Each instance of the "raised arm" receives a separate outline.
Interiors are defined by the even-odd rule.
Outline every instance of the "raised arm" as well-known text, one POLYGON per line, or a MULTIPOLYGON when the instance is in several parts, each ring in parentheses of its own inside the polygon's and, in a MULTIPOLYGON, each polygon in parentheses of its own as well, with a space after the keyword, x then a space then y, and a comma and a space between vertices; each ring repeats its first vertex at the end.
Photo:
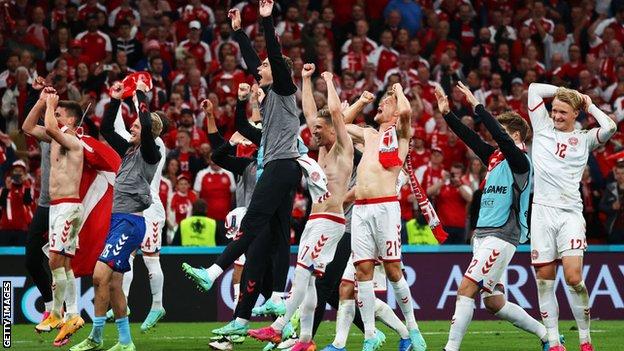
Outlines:
POLYGON ((46 99, 45 128, 46 133, 63 147, 70 150, 78 150, 82 147, 79 141, 76 137, 66 134, 59 128, 59 124, 55 116, 55 112, 59 101, 59 96, 55 94, 49 94, 46 99))
POLYGON ((236 107, 235 116, 235 126, 237 131, 246 138, 255 144, 255 145, 260 146, 262 134, 260 130, 252 126, 247 119, 246 114, 246 107, 250 89, 249 85, 245 83, 239 85, 238 95, 238 99, 236 107))
POLYGON ((589 132, 591 133, 595 132, 597 144, 592 146, 595 148, 599 144, 603 144, 616 133, 617 127, 616 123, 607 115, 595 105, 593 103, 588 95, 582 94, 584 102, 585 111, 593 116, 599 124, 600 128, 594 128, 589 132))
POLYGON ((347 126, 346 124, 346 129, 353 142, 356 143, 364 144, 365 142, 365 129, 359 126, 352 124, 348 124, 347 126))
POLYGON ((349 150, 349 148, 353 149, 353 144, 347 131, 343 117, 340 99, 333 82, 333 74, 329 72, 323 72, 322 77, 326 82, 328 93, 328 105, 331 116, 334 129, 336 133, 336 142, 341 148, 349 150))
POLYGON ((101 124, 100 131, 103 137, 114 150, 122 157, 123 157, 130 146, 130 143, 121 136, 115 132, 114 127, 116 116, 121 104, 121 98, 123 91, 123 86, 116 85, 115 89, 111 89, 111 99, 105 111, 101 124))
POLYGON ((259 82, 261 77, 258 73, 258 68, 261 64, 261 60, 255 51, 249 38, 241 27, 241 20, 240 9, 234 8, 228 12, 228 16, 231 20, 232 28, 234 32, 233 37, 239 45, 243 59, 247 67, 248 73, 254 76, 255 80, 259 82))
MULTIPOLYGON (((114 125, 114 132, 124 139, 129 142, 131 137, 131 135, 127 130, 123 121, 122 112, 121 114, 121 109, 117 109, 117 112, 115 116, 114 125)), ((121 82, 114 82, 112 89, 115 90, 119 90, 119 89, 123 90, 123 86, 121 82)))
POLYGON ((251 158, 245 157, 238 157, 234 154, 232 154, 232 150, 236 151, 236 145, 232 145, 230 140, 230 142, 225 142, 225 143, 213 150, 212 159, 217 165, 237 175, 242 175, 249 164, 255 161, 251 158))
POLYGON ((260 0, 259 7, 259 11, 262 18, 261 22, 263 27, 266 42, 268 58, 273 78, 273 89, 278 95, 287 96, 294 94, 297 89, 292 79, 290 70, 282 54, 281 47, 275 34, 275 30, 272 17, 272 13, 274 2, 273 0, 260 0))
POLYGON ((528 90, 528 107, 529 115, 534 132, 536 132, 547 127, 552 123, 548 112, 544 104, 543 98, 549 98, 555 95, 557 87, 553 85, 538 83, 531 83, 528 90))
POLYGON ((313 64, 305 63, 303 67, 301 75, 302 75, 302 108, 303 112, 308 128, 312 131, 314 126, 317 115, 317 108, 315 100, 313 95, 312 82, 311 77, 315 70, 315 65, 313 64))
MULTIPOLYGON (((37 124, 39 119, 41 115, 45 113, 46 107, 46 99, 49 94, 55 94, 56 92, 54 88, 50 87, 46 87, 42 89, 42 90, 39 98, 32 108, 29 112, 26 118, 23 123, 22 128, 25 133, 35 137, 36 138, 41 141, 47 142, 51 142, 51 138, 46 132, 46 128, 37 124)), ((33 88, 35 88, 36 84, 42 83, 41 82, 37 83, 33 83, 33 88)))
POLYGON ((394 93, 397 100, 397 107, 399 115, 398 125, 397 128, 400 138, 404 138, 409 139, 411 132, 411 117, 412 115, 411 106, 408 99, 404 94, 403 89, 400 83, 395 83, 392 88, 394 93))
POLYGON ((488 164, 490 155, 495 151, 495 148, 482 140, 480 136, 474 131, 461 122, 461 121, 450 109, 447 97, 441 87, 437 86, 435 91, 435 95, 438 103, 438 107, 449 127, 479 158, 484 164, 488 164))
POLYGON ((147 97, 145 94, 147 87, 143 82, 138 82, 136 94, 139 105, 139 109, 138 113, 141 126, 141 140, 140 149, 142 156, 147 163, 151 164, 155 164, 159 162, 161 155, 156 144, 154 136, 152 134, 152 122, 150 112, 147 103, 147 97))
POLYGON ((346 124, 352 123, 355 119, 367 105, 375 101, 375 96, 371 93, 367 91, 364 91, 358 100, 343 111, 344 119, 346 124))

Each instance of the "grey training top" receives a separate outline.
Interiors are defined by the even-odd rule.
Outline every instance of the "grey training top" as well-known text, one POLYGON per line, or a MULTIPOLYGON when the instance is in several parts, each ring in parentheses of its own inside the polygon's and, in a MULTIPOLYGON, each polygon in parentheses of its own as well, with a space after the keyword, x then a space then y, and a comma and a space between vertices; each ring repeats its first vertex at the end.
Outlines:
POLYGON ((41 150, 41 186, 39 199, 38 206, 45 207, 49 207, 50 205, 49 185, 50 167, 50 143, 44 142, 39 142, 41 150))
POLYGON ((141 212, 151 206, 152 202, 150 184, 154 176, 159 163, 151 164, 147 163, 143 158, 139 146, 129 149, 124 157, 115 181, 112 213, 134 213, 141 212))
MULTIPOLYGON (((475 228, 474 237, 479 238, 490 236, 498 238, 511 244, 517 247, 519 245, 520 235, 521 235, 519 221, 515 210, 511 209, 509 212, 509 217, 503 226, 498 228, 475 228)), ((514 178, 514 182, 521 187, 528 181, 529 173, 517 174, 512 172, 514 178)), ((513 203, 519 203, 521 192, 518 191, 518 187, 513 187, 514 195, 513 203)))
POLYGON ((263 150, 262 162, 263 166, 274 160, 285 159, 294 159, 300 156, 297 145, 297 139, 299 131, 299 115, 295 95, 282 96, 273 91, 273 89, 269 89, 260 108, 263 128, 261 143, 263 150))
POLYGON ((257 163, 254 159, 245 169, 242 175, 238 177, 236 184, 236 207, 248 207, 251 201, 252 195, 254 191, 257 181, 256 177, 257 163))

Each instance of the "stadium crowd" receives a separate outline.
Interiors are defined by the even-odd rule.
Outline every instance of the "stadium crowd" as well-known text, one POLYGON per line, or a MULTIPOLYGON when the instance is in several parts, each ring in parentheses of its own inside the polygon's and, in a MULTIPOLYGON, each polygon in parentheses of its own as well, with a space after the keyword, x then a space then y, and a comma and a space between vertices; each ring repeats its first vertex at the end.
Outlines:
MULTIPOLYGON (((295 0, 279 2, 276 30, 285 54, 294 60, 294 82, 301 88, 301 71, 304 63, 315 63, 317 72, 333 71, 341 100, 353 103, 366 90, 380 98, 392 84, 400 81, 414 110, 411 160, 418 179, 425 189, 453 243, 467 243, 473 228, 486 169, 448 127, 438 109, 434 91, 440 85, 449 97, 452 111, 486 140, 494 142, 455 86, 457 81, 464 81, 488 110, 495 114, 512 109, 528 120, 527 89, 531 82, 546 82, 570 87, 586 94, 618 123, 619 133, 592 154, 581 184, 588 241, 595 243, 624 243, 624 154, 618 154, 624 147, 624 82, 624 0, 595 1, 423 0, 295 0)), ((33 79, 42 75, 63 99, 78 101, 85 112, 84 133, 98 136, 98 126, 110 100, 109 91, 112 84, 134 71, 149 71, 154 83, 149 95, 150 109, 166 112, 170 128, 162 138, 169 151, 159 194, 169 212, 168 229, 172 234, 181 220, 193 213, 193 203, 204 199, 205 215, 216 221, 216 244, 226 243, 224 221, 234 202, 235 176, 212 163, 205 116, 199 104, 205 98, 211 99, 219 131, 226 139, 233 135, 238 84, 254 82, 244 64, 226 14, 231 7, 240 8, 244 28, 262 59, 266 57, 265 42, 258 20, 257 1, 201 0, 160 0, 66 1, 17 0, 4 2, 0 20, 0 90, 2 101, 0 124, 0 208, 0 245, 23 245, 38 197, 40 182, 40 147, 34 138, 25 135, 20 128, 28 112, 27 101, 33 79)), ((404 227, 424 230, 425 225, 407 183, 399 191, 404 227)), ((296 244, 311 206, 309 195, 303 183, 293 206, 292 242, 296 244)), ((326 81, 315 75, 314 84, 316 105, 326 106, 326 81)), ((131 100, 122 103, 122 116, 127 127, 138 117, 131 100)), ((314 158, 317 147, 301 116, 301 135, 314 158)), ((369 108, 356 120, 358 124, 373 124, 374 108, 369 108)), ((578 120, 579 129, 596 126, 594 118, 583 113, 578 120)), ((406 229, 403 242, 412 242, 406 229)), ((177 236, 169 235, 168 244, 177 236)))

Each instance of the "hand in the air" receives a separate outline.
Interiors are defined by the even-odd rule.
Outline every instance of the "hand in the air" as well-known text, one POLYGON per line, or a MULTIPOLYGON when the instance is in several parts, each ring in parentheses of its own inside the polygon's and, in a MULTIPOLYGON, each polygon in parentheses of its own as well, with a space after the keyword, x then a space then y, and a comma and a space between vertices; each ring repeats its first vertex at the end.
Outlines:
POLYGON ((233 30, 236 31, 240 29, 241 29, 241 17, 240 10, 236 8, 232 8, 234 9, 229 10, 228 15, 231 21, 231 25, 233 30))
POLYGON ((119 82, 121 81, 116 81, 112 86, 110 90, 111 97, 115 99, 121 100, 123 95, 124 88, 123 83, 119 82))
POLYGON ((261 0, 259 4, 259 12, 262 17, 267 17, 271 16, 273 9, 274 1, 272 0, 261 0))
POLYGON ((249 97, 250 91, 251 88, 249 84, 245 83, 241 83, 238 88, 238 99, 242 101, 247 99, 249 97))
POLYGON ((361 95, 359 99, 361 101, 366 104, 369 104, 375 101, 375 95, 368 91, 364 91, 361 95))
POLYGON ((308 78, 312 76, 312 75, 315 71, 315 64, 311 63, 307 63, 303 65, 302 73, 302 77, 304 78, 308 78))
POLYGON ((457 85, 458 89, 463 93, 466 98, 468 102, 473 108, 480 104, 480 103, 467 86, 462 83, 464 82, 459 81, 457 85))
POLYGON ((448 99, 445 93, 441 87, 440 86, 436 86, 435 92, 435 96, 437 100, 438 106, 439 111, 444 115, 446 115, 450 110, 448 99))

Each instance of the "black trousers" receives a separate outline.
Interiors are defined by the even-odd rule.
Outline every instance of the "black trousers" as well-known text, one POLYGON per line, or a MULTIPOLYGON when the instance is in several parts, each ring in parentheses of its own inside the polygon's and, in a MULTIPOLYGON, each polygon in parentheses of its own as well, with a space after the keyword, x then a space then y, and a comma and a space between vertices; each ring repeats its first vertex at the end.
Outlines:
POLYGON ((284 291, 289 267, 289 239, 291 215, 294 196, 302 174, 300 167, 294 158, 286 160, 276 160, 266 164, 263 173, 257 183, 245 216, 241 224, 241 237, 237 240, 230 243, 219 257, 215 263, 225 270, 242 254, 246 253, 245 273, 241 283, 240 294, 241 298, 235 312, 235 316, 246 319, 251 318, 251 311, 256 302, 261 289, 258 283, 262 282, 266 269, 270 265, 272 253, 275 252, 273 279, 274 291, 284 291))
MULTIPOLYGON (((313 336, 316 334, 318 327, 324 318, 326 303, 330 304, 335 310, 338 310, 339 298, 339 287, 341 279, 351 254, 351 234, 346 232, 338 243, 333 261, 327 266, 323 277, 316 279, 317 299, 317 305, 314 317, 313 336)), ((364 329, 359 310, 356 307, 355 317, 353 322, 363 333, 364 329)))
POLYGON ((49 267, 48 259, 42 251, 42 247, 48 242, 49 212, 49 207, 44 207, 38 206, 35 212, 26 237, 25 256, 26 261, 25 264, 27 270, 41 294, 44 301, 48 302, 52 301, 51 278, 49 267))

